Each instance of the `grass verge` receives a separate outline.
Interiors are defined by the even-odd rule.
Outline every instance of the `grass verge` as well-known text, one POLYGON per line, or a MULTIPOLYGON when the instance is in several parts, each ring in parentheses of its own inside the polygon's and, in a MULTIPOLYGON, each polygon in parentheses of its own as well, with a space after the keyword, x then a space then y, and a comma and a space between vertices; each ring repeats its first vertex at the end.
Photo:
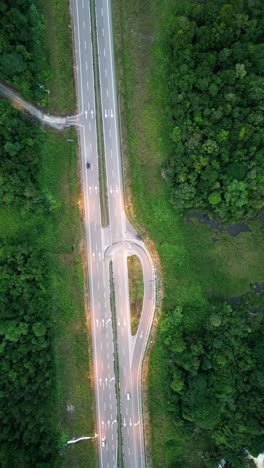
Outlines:
MULTIPOLYGON (((80 197, 80 191, 76 147, 74 142, 68 143, 67 139, 77 140, 77 136, 74 130, 69 130, 62 135, 50 131, 47 136, 47 141, 42 150, 42 184, 44 189, 56 201, 56 210, 53 223, 47 224, 43 235, 39 237, 39 243, 49 252, 51 260, 51 270, 53 287, 54 315, 54 348, 56 372, 57 394, 57 419, 62 440, 84 435, 94 435, 94 406, 90 372, 84 300, 84 283, 82 263, 82 246, 81 242, 83 235, 78 205, 80 197)), ((62 458, 58 462, 58 466, 76 466, 81 467, 96 466, 95 453, 93 442, 83 442, 67 447, 62 458)))
POLYGON ((128 272, 129 291, 130 307, 131 329, 132 335, 134 335, 137 333, 138 325, 140 320, 143 303, 144 292, 143 273, 141 264, 139 259, 136 255, 132 255, 127 258, 128 272))
MULTIPOLYGON (((172 209, 168 187, 161 174, 161 165, 167 157, 166 141, 163 136, 165 132, 166 120, 163 105, 166 88, 162 67, 162 56, 158 40, 162 35, 174 1, 148 0, 131 2, 127 0, 113 0, 113 9, 115 45, 123 141, 123 151, 125 170, 125 187, 129 187, 128 199, 131 193, 137 223, 145 227, 146 235, 153 239, 160 256, 164 289, 163 310, 167 310, 177 304, 188 305, 206 305, 208 295, 236 296, 248 291, 250 282, 261 281, 264 275, 263 264, 262 233, 258 223, 250 223, 251 232, 244 233, 234 238, 225 233, 215 234, 209 227, 197 223, 189 224, 172 209), (215 243, 213 237, 218 239, 215 243)), ((148 393, 151 430, 152 461, 154 467, 164 467, 205 466, 198 453, 208 449, 208 440, 202 439, 198 432, 195 436, 188 433, 188 429, 179 427, 173 418, 169 405, 169 368, 165 356, 165 352, 158 330, 156 342, 152 350, 149 363, 148 393)))
MULTIPOLYGON (((42 160, 41 181, 43 188, 54 201, 55 213, 52 223, 47 223, 39 241, 50 254, 53 285, 53 296, 56 313, 54 317, 54 349, 56 370, 57 398, 57 413, 54 417, 58 423, 62 441, 75 437, 94 434, 94 400, 89 363, 91 359, 89 353, 91 347, 87 339, 87 329, 84 299, 85 252, 83 246, 83 229, 80 218, 79 208, 81 201, 77 147, 77 136, 75 130, 69 130, 63 134, 48 131, 46 144, 42 147, 42 160)), ((48 108, 50 112, 75 113, 76 106, 71 41, 69 0, 38 0, 45 22, 44 38, 46 42, 49 58, 50 72, 48 86, 50 90, 48 108)), ((56 466, 71 467, 97 467, 95 447, 90 440, 66 448, 62 457, 58 459, 56 466)))
POLYGON ((47 85, 49 91, 47 107, 50 112, 55 113, 74 114, 76 110, 76 103, 72 55, 71 40, 71 25, 69 0, 36 0, 44 17, 45 28, 44 37, 47 48, 49 63, 49 77, 47 85))

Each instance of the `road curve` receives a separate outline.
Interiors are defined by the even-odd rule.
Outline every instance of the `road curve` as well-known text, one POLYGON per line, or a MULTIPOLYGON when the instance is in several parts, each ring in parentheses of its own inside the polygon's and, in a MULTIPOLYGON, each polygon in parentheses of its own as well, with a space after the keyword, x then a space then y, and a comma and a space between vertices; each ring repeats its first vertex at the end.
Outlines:
POLYGON ((93 53, 92 45, 90 4, 88 0, 71 0, 71 8, 74 33, 74 42, 76 66, 76 79, 78 99, 78 114, 75 118, 75 124, 79 130, 82 181, 84 194, 84 220, 86 232, 88 259, 90 302, 95 382, 99 460, 99 466, 108 468, 117 466, 118 436, 117 428, 118 412, 121 411, 122 446, 124 466, 134 468, 145 467, 145 459, 141 391, 141 365, 153 317, 155 304, 155 274, 152 260, 143 242, 138 240, 136 232, 127 220, 124 207, 116 90, 114 68, 114 59, 110 0, 95 0, 100 91, 100 102, 102 114, 109 217, 109 227, 102 228, 99 188, 98 158, 93 53), (144 285, 144 297, 141 318, 136 336, 131 335, 127 261, 127 257, 135 253, 139 258, 143 269, 144 285), (113 322, 110 304, 110 288, 109 265, 112 260, 115 296, 119 373, 115 376, 114 365, 114 345, 113 322), (120 408, 117 408, 116 388, 119 387, 120 408), (86 167, 87 161, 91 166, 86 167))

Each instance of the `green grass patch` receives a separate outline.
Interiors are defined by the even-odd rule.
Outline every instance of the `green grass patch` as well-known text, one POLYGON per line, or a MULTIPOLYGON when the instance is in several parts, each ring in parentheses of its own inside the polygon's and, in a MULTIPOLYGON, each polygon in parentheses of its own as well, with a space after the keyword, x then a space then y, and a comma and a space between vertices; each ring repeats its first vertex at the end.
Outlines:
POLYGON ((22 228, 27 236, 31 232, 35 225, 35 218, 27 219, 23 219, 21 216, 20 211, 10 207, 2 206, 0 209, 0 238, 8 239, 17 238, 20 234, 22 228))
POLYGON ((134 335, 137 333, 138 325, 140 320, 143 303, 144 292, 143 273, 141 264, 139 259, 136 255, 132 255, 127 258, 128 272, 129 291, 130 307, 131 329, 132 335, 134 335))
POLYGON ((57 113, 74 114, 76 110, 76 102, 74 81, 73 64, 71 42, 72 35, 69 0, 38 0, 39 7, 44 17, 45 27, 45 32, 44 40, 47 45, 47 49, 49 61, 49 78, 47 84, 49 91, 47 102, 47 107, 50 112, 57 113))
MULTIPOLYGON (((128 163, 125 187, 129 182, 131 190, 136 221, 146 228, 146 234, 154 241, 160 257, 162 270, 164 291, 163 310, 167 310, 177 304, 188 305, 206 305, 208 296, 218 295, 224 297, 237 296, 248 291, 250 283, 264 278, 264 257, 262 245, 262 234, 258 223, 250 223, 251 232, 241 234, 233 238, 226 233, 216 233, 207 226, 194 222, 192 225, 176 214, 170 203, 168 186, 162 175, 161 165, 167 158, 167 143, 164 137, 166 122, 163 106, 166 85, 163 74, 162 56, 158 40, 165 26, 165 21, 174 2, 170 1, 150 0, 130 2, 126 0, 113 0, 113 11, 117 71, 121 112, 121 120, 123 139, 127 142, 123 146, 124 161, 128 163), (214 243, 213 237, 220 239, 214 243)), ((152 457, 153 467, 165 467, 204 466, 198 451, 208 452, 208 441, 201 438, 199 433, 194 436, 188 433, 188 427, 178 427, 170 412, 169 383, 169 371, 162 342, 158 330, 156 343, 150 357, 148 386, 152 457)))
POLYGON ((124 468, 123 463, 123 440, 121 427, 122 427, 121 413, 120 408, 121 408, 120 397, 119 374, 119 360, 118 356, 117 333, 117 323, 116 310, 115 293, 115 289, 113 271, 113 265, 111 260, 109 266, 110 290, 110 302, 112 319, 113 327, 114 355, 114 362, 115 384, 115 389, 117 401, 117 416, 118 438, 118 444, 117 463, 119 468, 124 468))
POLYGON ((99 72, 98 51, 97 37, 96 14, 95 1, 92 1, 90 5, 91 17, 91 29, 92 47, 94 70, 94 83, 95 97, 96 115, 97 137, 98 156, 99 174, 100 195, 101 217, 102 227, 105 227, 109 225, 109 218, 108 199, 107 188, 105 156, 104 140, 103 129, 102 110, 101 105, 100 82, 99 72))

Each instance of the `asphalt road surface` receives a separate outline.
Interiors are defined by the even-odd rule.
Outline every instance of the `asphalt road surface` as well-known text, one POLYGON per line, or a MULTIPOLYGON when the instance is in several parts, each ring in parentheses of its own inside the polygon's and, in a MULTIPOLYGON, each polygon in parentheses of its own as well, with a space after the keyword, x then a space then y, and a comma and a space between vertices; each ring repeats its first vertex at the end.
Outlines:
POLYGON ((102 114, 109 215, 109 227, 102 228, 100 202, 94 78, 91 30, 90 4, 88 0, 71 0, 71 7, 74 32, 74 39, 77 91, 78 95, 78 115, 68 119, 68 124, 75 124, 79 129, 82 180, 84 193, 84 219, 87 237, 90 302, 93 346, 99 461, 101 467, 117 467, 117 455, 118 447, 116 382, 119 378, 119 384, 123 458, 125 468, 145 467, 145 459, 141 391, 141 365, 153 317, 155 304, 155 278, 152 260, 143 242, 138 240, 136 232, 126 218, 124 207, 119 135, 112 32, 111 5, 109 0, 96 0, 96 14, 98 54, 100 86, 100 101, 102 114), (132 337, 130 321, 127 257, 133 254, 137 255, 142 263, 144 282, 144 298, 142 312, 137 334, 132 337), (110 305, 110 288, 109 265, 112 260, 115 294, 119 372, 115 376, 114 365, 114 345, 112 317, 110 305), (86 167, 86 162, 90 162, 90 168, 86 167))

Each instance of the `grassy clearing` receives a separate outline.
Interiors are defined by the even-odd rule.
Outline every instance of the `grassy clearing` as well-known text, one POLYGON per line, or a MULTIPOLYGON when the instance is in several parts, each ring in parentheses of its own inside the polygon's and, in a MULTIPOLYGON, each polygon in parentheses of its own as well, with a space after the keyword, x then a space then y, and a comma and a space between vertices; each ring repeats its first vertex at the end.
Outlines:
POLYGON ((135 335, 137 331, 139 322, 140 320, 143 303, 144 290, 143 275, 142 267, 140 261, 136 255, 132 255, 127 258, 128 271, 129 291, 130 307, 131 329, 132 335, 135 335))
MULTIPOLYGON (((66 138, 77 139, 75 131, 71 130, 62 135, 49 132, 47 142, 42 151, 42 174, 41 178, 44 189, 53 197, 58 207, 52 224, 47 225, 43 235, 39 237, 39 243, 50 253, 53 285, 54 312, 54 347, 56 370, 57 394, 57 418, 61 435, 63 440, 77 436, 94 434, 94 421, 93 416, 94 406, 90 375, 86 322, 84 310, 83 272, 80 245, 83 233, 80 221, 78 205, 80 194, 76 149, 75 143, 68 143, 66 138)), ((96 466, 93 442, 84 442, 74 446, 68 447, 59 461, 57 466, 76 466, 81 467, 96 466)))
POLYGON ((76 105, 73 66, 71 43, 71 37, 69 0, 37 0, 41 11, 44 16, 46 34, 45 39, 47 47, 50 69, 49 78, 47 86, 50 91, 47 104, 49 112, 71 114, 75 113, 76 105))
MULTIPOLYGON (((166 84, 162 75, 162 57, 157 41, 164 29, 164 18, 168 17, 173 1, 148 0, 131 2, 127 0, 113 0, 113 11, 117 70, 121 110, 121 120, 123 139, 127 142, 123 146, 124 165, 128 162, 125 187, 130 187, 137 222, 146 227, 146 234, 155 242, 161 261, 164 291, 163 310, 167 309, 177 304, 206 305, 208 295, 237 296, 247 291, 251 282, 263 279, 264 273, 264 257, 262 245, 262 234, 257 223, 251 223, 251 232, 241 234, 234 238, 225 233, 216 234, 209 227, 196 223, 190 224, 176 214, 170 205, 168 187, 161 174, 161 164, 166 158, 167 150, 166 141, 163 137, 166 120, 163 111, 163 94, 166 90, 166 84), (212 237, 218 237, 218 241, 214 243, 212 237)), ((151 352, 149 374, 149 406, 151 429, 152 458, 154 467, 164 467, 205 466, 196 453, 200 450, 206 451, 208 442, 200 437, 198 432, 194 441, 188 433, 177 426, 170 413, 168 403, 168 370, 163 347, 158 332, 156 343, 151 352)))

